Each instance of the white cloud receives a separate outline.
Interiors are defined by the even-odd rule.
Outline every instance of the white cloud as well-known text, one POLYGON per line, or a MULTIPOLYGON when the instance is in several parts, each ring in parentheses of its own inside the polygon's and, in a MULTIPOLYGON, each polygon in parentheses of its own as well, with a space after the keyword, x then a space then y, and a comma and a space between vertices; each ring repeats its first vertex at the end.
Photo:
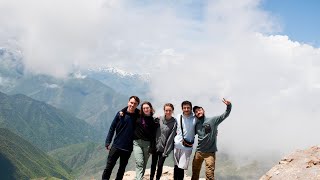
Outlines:
POLYGON ((131 72, 150 73, 152 85, 151 92, 156 104, 162 107, 162 103, 173 102, 176 106, 176 113, 180 112, 179 103, 186 99, 204 107, 208 115, 216 115, 224 112, 224 106, 220 100, 223 96, 229 99, 235 104, 231 115, 220 127, 218 140, 220 149, 246 155, 278 152, 286 153, 297 148, 304 148, 318 143, 317 128, 320 124, 315 117, 319 117, 320 50, 309 45, 291 41, 289 37, 269 34, 280 31, 280 26, 271 15, 259 8, 260 1, 250 0, 234 1, 222 0, 210 1, 202 7, 200 19, 181 16, 181 11, 189 11, 173 3, 168 6, 164 3, 151 3, 143 5, 136 4, 132 1, 97 1, 72 0, 68 1, 56 0, 42 1, 32 0, 27 2, 15 0, 5 0, 0 3, 0 43, 11 37, 16 37, 21 44, 26 67, 35 72, 64 76, 76 65, 82 67, 100 64, 117 67, 131 72))
POLYGON ((299 148, 304 148, 317 144, 317 128, 320 124, 317 120, 319 116, 319 105, 318 101, 319 93, 318 86, 320 78, 318 60, 320 56, 320 50, 309 45, 291 41, 288 36, 278 36, 266 35, 264 31, 266 26, 267 32, 274 30, 277 31, 277 25, 273 25, 273 21, 263 12, 256 7, 254 2, 249 1, 229 6, 230 2, 222 1, 208 5, 207 21, 203 22, 201 34, 205 41, 194 41, 187 43, 190 47, 190 51, 186 52, 184 61, 179 64, 170 64, 168 68, 154 75, 152 91, 155 99, 163 103, 169 100, 175 102, 179 113, 180 109, 180 102, 186 99, 190 100, 195 104, 201 105, 205 108, 208 115, 218 115, 224 111, 224 106, 220 100, 225 97, 233 101, 234 107, 230 117, 221 125, 219 133, 219 146, 226 150, 236 154, 240 153, 244 156, 256 156, 279 153, 284 154, 299 148))

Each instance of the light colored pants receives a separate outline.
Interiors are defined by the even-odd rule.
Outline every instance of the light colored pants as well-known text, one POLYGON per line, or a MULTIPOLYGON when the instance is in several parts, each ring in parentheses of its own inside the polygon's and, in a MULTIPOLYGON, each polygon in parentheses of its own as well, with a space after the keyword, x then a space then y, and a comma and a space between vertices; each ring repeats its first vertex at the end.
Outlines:
POLYGON ((206 173, 206 180, 214 180, 215 161, 216 157, 215 158, 215 153, 205 153, 197 151, 194 156, 194 157, 192 165, 192 179, 190 180, 198 180, 203 160, 205 161, 206 173))
POLYGON ((149 154, 150 141, 145 141, 140 139, 138 140, 134 140, 133 143, 133 151, 135 159, 136 169, 136 180, 143 180, 143 178, 145 171, 148 159, 150 155, 149 154))
POLYGON ((178 168, 186 170, 188 169, 189 161, 190 161, 190 157, 192 153, 192 149, 190 150, 184 150, 176 148, 174 148, 174 164, 178 166, 178 168))

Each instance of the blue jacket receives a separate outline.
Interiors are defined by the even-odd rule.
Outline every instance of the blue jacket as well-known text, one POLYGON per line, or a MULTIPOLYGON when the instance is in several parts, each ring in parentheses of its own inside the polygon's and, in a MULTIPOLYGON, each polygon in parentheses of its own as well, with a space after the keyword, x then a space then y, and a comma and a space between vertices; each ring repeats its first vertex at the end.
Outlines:
POLYGON ((134 113, 130 113, 125 110, 125 111, 122 110, 124 114, 123 116, 120 116, 118 112, 113 120, 112 124, 111 125, 105 142, 105 146, 110 145, 112 141, 114 134, 115 131, 116 133, 112 146, 122 150, 131 151, 133 150, 133 140, 135 127, 136 121, 139 115, 139 111, 137 108, 134 113))

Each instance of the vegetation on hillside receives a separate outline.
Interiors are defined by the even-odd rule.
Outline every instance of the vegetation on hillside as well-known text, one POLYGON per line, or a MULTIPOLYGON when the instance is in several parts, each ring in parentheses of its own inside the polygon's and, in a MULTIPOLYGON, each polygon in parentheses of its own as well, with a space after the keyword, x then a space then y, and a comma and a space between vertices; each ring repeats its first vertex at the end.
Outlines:
POLYGON ((84 121, 76 118, 65 112, 43 102, 34 100, 24 95, 17 95, 9 96, 0 92, 0 127, 7 128, 29 141, 37 147, 45 151, 52 150, 67 145, 89 141, 98 141, 99 138, 102 139, 100 132, 96 130, 90 125, 84 121))
POLYGON ((38 178, 43 177, 54 177, 62 179, 70 179, 74 178, 70 175, 71 170, 67 166, 61 162, 56 160, 49 156, 38 148, 35 147, 30 143, 19 136, 15 134, 9 130, 4 128, 0 128, 0 167, 1 165, 0 178, 1 180, 24 179, 38 178))

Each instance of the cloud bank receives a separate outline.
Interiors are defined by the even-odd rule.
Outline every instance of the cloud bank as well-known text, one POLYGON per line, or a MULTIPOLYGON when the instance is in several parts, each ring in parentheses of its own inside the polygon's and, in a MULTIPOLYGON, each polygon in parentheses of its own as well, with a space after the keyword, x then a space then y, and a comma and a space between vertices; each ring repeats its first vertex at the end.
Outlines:
POLYGON ((270 13, 263 11, 260 7, 260 1, 250 0, 235 1, 227 0, 206 1, 200 4, 195 1, 165 1, 156 3, 149 1, 96 1, 72 0, 68 1, 56 0, 41 1, 33 0, 27 2, 15 0, 5 0, 0 2, 0 42, 2 47, 16 42, 23 53, 26 68, 37 73, 45 73, 60 77, 63 77, 75 68, 86 68, 93 65, 108 65, 122 68, 130 72, 151 73, 151 96, 158 107, 167 102, 173 102, 176 106, 176 113, 180 113, 180 102, 187 99, 204 107, 208 116, 221 114, 225 108, 221 101, 223 97, 232 100, 233 108, 230 116, 219 128, 218 145, 221 151, 228 151, 245 156, 260 155, 278 153, 283 154, 298 148, 305 148, 318 143, 320 121, 316 119, 319 115, 320 61, 320 50, 309 45, 291 41, 290 37, 276 35, 282 28, 270 13))

